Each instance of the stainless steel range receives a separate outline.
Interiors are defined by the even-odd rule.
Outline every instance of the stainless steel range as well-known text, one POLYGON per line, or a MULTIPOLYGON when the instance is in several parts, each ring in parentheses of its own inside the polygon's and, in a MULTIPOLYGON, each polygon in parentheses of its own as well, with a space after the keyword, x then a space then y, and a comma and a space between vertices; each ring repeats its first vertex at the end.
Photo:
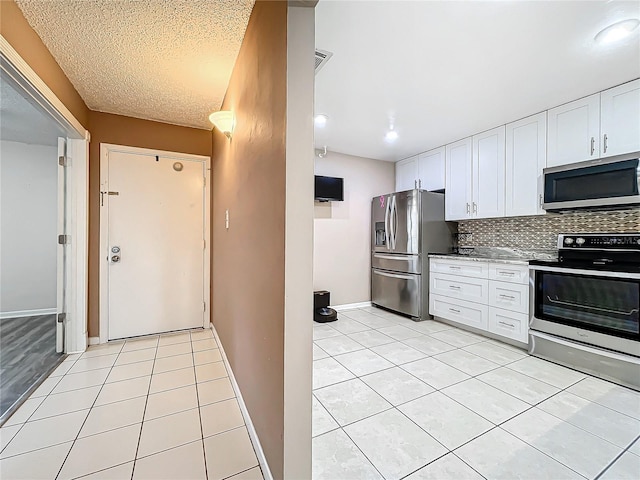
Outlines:
POLYGON ((558 262, 536 260, 530 261, 531 316, 529 349, 530 353, 640 390, 640 233, 627 234, 563 234, 558 237, 558 262))

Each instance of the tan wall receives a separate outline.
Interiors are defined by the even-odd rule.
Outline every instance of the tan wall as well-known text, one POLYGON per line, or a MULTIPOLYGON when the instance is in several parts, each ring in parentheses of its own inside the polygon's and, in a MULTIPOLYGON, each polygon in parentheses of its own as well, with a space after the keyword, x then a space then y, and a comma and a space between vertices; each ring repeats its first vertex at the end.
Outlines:
POLYGON ((395 163, 386 162, 331 152, 324 158, 315 158, 315 174, 344 178, 344 202, 316 203, 314 218, 314 290, 330 290, 332 305, 340 305, 370 301, 371 217, 371 199, 375 196, 392 192, 395 188, 395 163))
POLYGON ((220 336, 267 459, 274 478, 283 478, 283 379, 285 212, 285 162, 287 23, 287 3, 257 1, 253 10, 222 107, 235 112, 236 126, 231 142, 218 132, 214 132, 212 222, 213 241, 212 272, 212 308, 213 322, 220 336), (225 229, 224 216, 228 208, 230 217, 230 229, 225 229))
POLYGON ((179 126, 122 116, 91 111, 89 118, 89 129, 91 133, 89 168, 89 265, 88 333, 92 337, 99 337, 99 287, 100 205, 100 143, 106 143, 192 154, 211 156, 212 142, 211 131, 179 126))
POLYGON ((68 79, 38 35, 30 26, 13 0, 1 0, 0 5, 0 33, 56 95, 82 125, 88 129, 89 119, 89 110, 77 91, 68 79))

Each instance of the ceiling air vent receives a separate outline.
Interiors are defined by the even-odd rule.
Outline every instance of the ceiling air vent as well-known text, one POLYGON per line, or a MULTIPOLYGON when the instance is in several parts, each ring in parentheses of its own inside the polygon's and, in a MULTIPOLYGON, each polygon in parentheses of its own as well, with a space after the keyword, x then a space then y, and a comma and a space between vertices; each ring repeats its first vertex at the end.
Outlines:
POLYGON ((315 70, 316 74, 329 60, 333 54, 333 53, 327 51, 316 49, 315 52, 315 70))

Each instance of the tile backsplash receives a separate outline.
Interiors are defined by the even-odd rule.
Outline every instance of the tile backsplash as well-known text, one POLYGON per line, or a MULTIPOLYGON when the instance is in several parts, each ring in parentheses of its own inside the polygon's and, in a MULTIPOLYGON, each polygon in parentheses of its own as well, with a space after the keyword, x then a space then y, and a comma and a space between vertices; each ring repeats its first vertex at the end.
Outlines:
POLYGON ((603 212, 580 212, 561 214, 550 214, 536 216, 470 220, 460 221, 458 225, 459 233, 472 235, 459 235, 459 247, 506 247, 526 249, 552 249, 556 247, 558 234, 565 233, 609 232, 613 233, 640 232, 640 209, 603 212))

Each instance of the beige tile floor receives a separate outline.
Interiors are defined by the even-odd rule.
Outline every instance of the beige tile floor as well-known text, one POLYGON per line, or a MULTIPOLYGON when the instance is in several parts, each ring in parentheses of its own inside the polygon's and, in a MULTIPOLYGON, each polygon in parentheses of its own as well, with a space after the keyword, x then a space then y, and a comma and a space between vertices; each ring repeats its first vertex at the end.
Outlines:
POLYGON ((473 479, 640 479, 640 393, 528 355, 524 350, 434 321, 416 322, 380 309, 370 307, 339 312, 338 322, 314 325, 313 480, 426 479, 450 480, 473 479))
POLYGON ((220 351, 211 331, 199 329, 175 334, 147 337, 89 347, 83 355, 70 355, 0 429, 0 478, 5 479, 154 479, 263 480, 262 474, 220 351))

